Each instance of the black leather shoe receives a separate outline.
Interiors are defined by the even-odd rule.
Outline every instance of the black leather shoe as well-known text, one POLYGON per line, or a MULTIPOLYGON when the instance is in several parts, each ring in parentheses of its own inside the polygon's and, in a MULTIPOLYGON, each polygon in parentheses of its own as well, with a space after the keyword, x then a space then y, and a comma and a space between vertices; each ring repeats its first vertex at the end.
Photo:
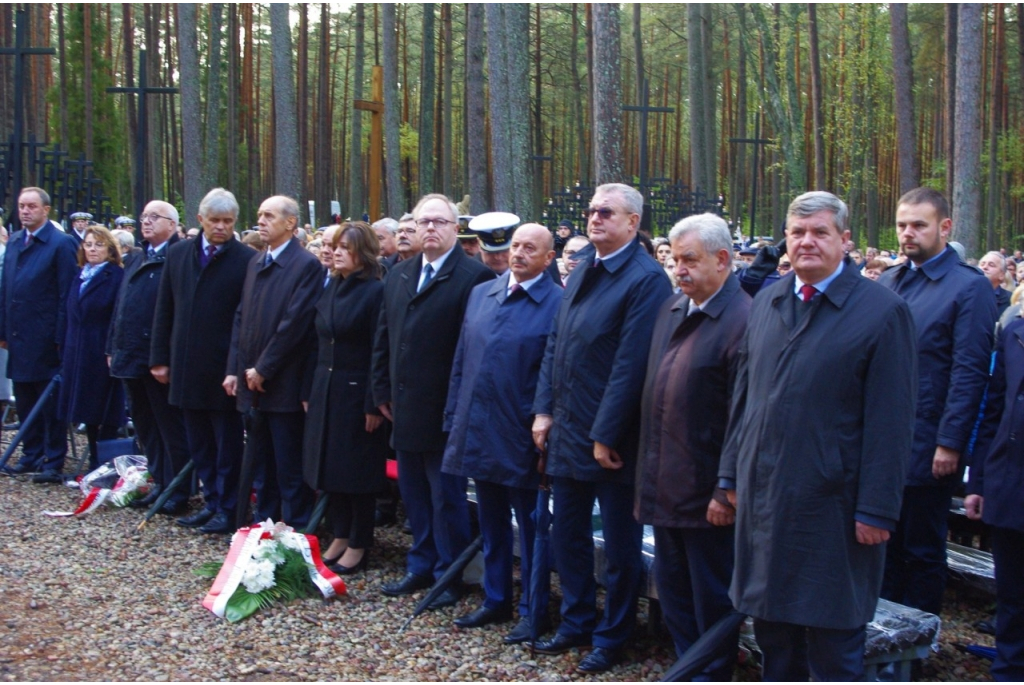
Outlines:
POLYGON ((21 475, 29 473, 35 473, 36 467, 19 462, 14 464, 7 464, 2 468, 2 472, 7 475, 21 475))
POLYGON ((461 588, 453 586, 447 589, 430 603, 427 608, 430 610, 435 610, 455 605, 462 596, 461 588))
POLYGON ((49 470, 34 474, 31 479, 33 483, 42 484, 58 484, 63 482, 63 476, 60 472, 49 470))
POLYGON ((363 571, 368 567, 369 549, 365 550, 359 562, 358 562, 353 566, 349 567, 336 563, 329 566, 330 570, 339 576, 350 575, 363 571))
POLYGON ((206 522, 207 523, 199 528, 199 532, 206 534, 221 534, 235 531, 226 513, 221 512, 216 514, 206 522))
POLYGON ((472 628, 485 626, 494 623, 506 622, 512 619, 512 612, 511 607, 490 608, 482 606, 472 612, 455 619, 454 624, 462 628, 472 628))
POLYGON ((147 508, 147 509, 153 505, 159 496, 162 490, 162 487, 155 484, 145 496, 132 501, 129 506, 133 508, 147 508))
MULTIPOLYGON (((530 641, 532 637, 531 630, 531 621, 528 616, 524 616, 519 621, 515 627, 503 638, 503 642, 508 645, 525 643, 530 641)), ((550 623, 546 620, 537 634, 542 635, 550 630, 550 623)))
POLYGON ((207 509, 203 509, 193 515, 177 519, 175 524, 185 527, 193 528, 200 527, 207 523, 214 515, 213 511, 207 509))
POLYGON ((400 580, 390 583, 384 584, 381 589, 381 592, 390 596, 398 596, 412 594, 413 592, 431 587, 433 583, 432 577, 418 575, 408 571, 400 580))
POLYGON ((621 653, 617 650, 598 647, 588 653, 579 663, 576 668, 577 672, 585 674, 596 674, 603 673, 609 670, 621 660, 621 653))
POLYGON ((187 502, 183 501, 175 503, 176 502, 167 501, 155 512, 167 516, 180 516, 186 512, 188 508, 187 502))
POLYGON ((574 648, 583 648, 590 647, 592 638, 588 635, 565 636, 560 633, 556 633, 551 639, 538 641, 535 645, 534 649, 538 653, 549 655, 556 655, 561 654, 574 648))

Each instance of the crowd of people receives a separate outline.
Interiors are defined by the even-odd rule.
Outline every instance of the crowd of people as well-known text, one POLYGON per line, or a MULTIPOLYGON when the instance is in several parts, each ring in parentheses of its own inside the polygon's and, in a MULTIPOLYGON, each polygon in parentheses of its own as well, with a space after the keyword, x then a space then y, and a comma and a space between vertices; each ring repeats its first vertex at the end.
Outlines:
MULTIPOLYGON (((987 253, 974 267, 949 239, 953 221, 943 195, 922 187, 900 197, 895 217, 900 252, 858 251, 849 239, 847 206, 830 192, 807 192, 789 205, 783 245, 736 245, 726 222, 711 213, 684 218, 657 240, 639 231, 644 197, 629 185, 598 186, 586 210, 586 232, 565 221, 554 230, 500 211, 467 217, 444 195, 428 194, 397 220, 341 221, 321 231, 299 227, 299 204, 285 196, 269 197, 259 207, 257 230, 237 231, 239 205, 229 190, 214 188, 201 200, 196 234, 184 230, 174 205, 153 199, 140 215, 141 245, 78 214, 67 234, 49 220, 49 199, 40 188, 23 188, 17 204, 22 229, 11 235, 0 276, 0 338, 20 417, 27 416, 59 373, 61 390, 25 433, 21 460, 4 468, 40 483, 62 482, 67 423, 85 424, 91 453, 125 423, 125 400, 157 486, 138 505, 149 506, 191 458, 200 478, 203 507, 190 512, 187 491, 175 492, 160 512, 209 535, 232 532, 255 489, 255 517, 306 527, 317 491, 328 495, 325 561, 339 575, 358 574, 371 563, 377 495, 387 489, 386 460, 392 452, 412 539, 403 573, 381 587, 387 595, 407 595, 434 585, 471 541, 467 480, 474 480, 485 568, 484 601, 454 622, 464 629, 516 620, 503 642, 532 644, 541 655, 584 649, 577 672, 603 673, 622 660, 634 627, 641 576, 643 525, 655 529, 655 587, 678 654, 734 610, 753 617, 766 680, 854 680, 862 678, 865 631, 880 597, 938 614, 945 586, 946 519, 952 495, 969 462, 967 514, 991 524, 998 591, 994 677, 1017 681, 1024 673, 1024 524, 1018 501, 1024 481, 1016 432, 1024 427, 1024 325, 1013 289, 1020 254, 987 253), (538 485, 550 488, 554 508, 550 552, 563 592, 557 628, 531 606, 538 521, 532 516, 538 485), (606 568, 604 606, 596 601, 592 511, 600 506, 606 568), (515 596, 512 517, 519 530, 521 592, 515 596)), ((738 634, 722 640, 700 678, 731 680, 738 634)), ((455 581, 429 607, 456 605, 464 588, 455 581)))

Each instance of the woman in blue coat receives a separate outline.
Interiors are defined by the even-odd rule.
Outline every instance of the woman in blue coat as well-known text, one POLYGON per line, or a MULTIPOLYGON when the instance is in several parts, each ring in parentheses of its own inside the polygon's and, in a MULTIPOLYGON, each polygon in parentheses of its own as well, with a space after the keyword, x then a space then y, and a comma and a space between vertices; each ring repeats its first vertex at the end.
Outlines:
POLYGON ((364 221, 342 225, 329 249, 334 250, 334 275, 317 304, 315 324, 318 340, 317 362, 309 395, 304 436, 303 465, 305 482, 312 488, 328 493, 328 518, 334 538, 323 554, 325 561, 337 574, 348 575, 366 569, 369 549, 373 543, 376 494, 386 487, 386 442, 381 425, 383 418, 373 403, 369 388, 373 340, 383 295, 380 266, 377 260, 379 244, 374 231, 364 221))
POLYGON ((111 378, 105 352, 105 343, 123 273, 117 241, 105 227, 93 225, 88 228, 78 250, 79 275, 73 282, 67 297, 67 321, 63 357, 63 367, 58 416, 64 422, 86 425, 91 468, 97 467, 97 440, 115 438, 118 428, 124 424, 124 396, 121 382, 111 378))

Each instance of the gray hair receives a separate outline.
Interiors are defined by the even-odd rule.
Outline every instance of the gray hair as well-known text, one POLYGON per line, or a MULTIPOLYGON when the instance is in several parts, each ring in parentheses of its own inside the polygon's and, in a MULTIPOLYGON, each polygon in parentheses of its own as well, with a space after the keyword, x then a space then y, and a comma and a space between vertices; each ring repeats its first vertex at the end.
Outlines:
POLYGON ((115 229, 112 234, 118 242, 123 250, 128 250, 135 246, 135 240, 133 234, 129 231, 122 229, 115 229))
POLYGON ((967 263, 966 251, 963 245, 956 241, 951 241, 947 243, 957 254, 961 262, 967 263))
POLYGON ((389 217, 385 217, 375 222, 370 227, 374 229, 381 228, 385 228, 390 234, 395 235, 399 226, 397 221, 389 217))
POLYGON ((412 213, 407 212, 400 217, 399 222, 400 223, 412 220, 415 218, 412 213))
POLYGON ((791 202, 787 211, 787 224, 789 218, 794 216, 801 217, 807 217, 822 211, 827 211, 834 215, 834 225, 840 234, 847 230, 848 226, 849 211, 847 205, 839 198, 831 193, 823 191, 810 191, 799 196, 791 202))
POLYGON ((991 251, 986 253, 983 258, 995 257, 997 259, 997 263, 1000 267, 1001 272, 1005 274, 1007 269, 1006 263, 1006 259, 1000 252, 996 251, 991 251))
POLYGON ((201 201, 199 205, 198 213, 205 218, 212 213, 220 214, 223 213, 230 213, 237 219, 239 212, 239 206, 234 194, 223 188, 218 187, 209 191, 201 201))
POLYGON ((669 241, 672 245, 680 238, 691 233, 697 233, 706 253, 710 255, 717 254, 720 250, 724 250, 728 253, 729 265, 732 261, 732 238, 727 223, 720 217, 711 212, 687 217, 677 222, 669 232, 669 241))
POLYGON ((453 220, 457 222, 459 214, 457 206, 445 195, 438 193, 432 193, 426 195, 421 198, 413 210, 414 218, 418 218, 422 209, 423 205, 432 200, 440 200, 446 203, 452 215, 453 220))
POLYGON ((643 208, 643 196, 639 191, 628 185, 620 183, 608 183, 597 187, 594 194, 616 194, 620 196, 626 206, 627 211, 632 214, 636 214, 642 218, 643 208))

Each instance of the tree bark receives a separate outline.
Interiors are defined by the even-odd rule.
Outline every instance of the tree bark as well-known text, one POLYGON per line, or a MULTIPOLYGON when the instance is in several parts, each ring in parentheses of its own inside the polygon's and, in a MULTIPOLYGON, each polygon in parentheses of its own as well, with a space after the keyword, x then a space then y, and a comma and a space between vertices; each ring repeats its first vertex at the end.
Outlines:
POLYGON ((387 199, 388 215, 397 220, 405 213, 405 193, 403 187, 401 169, 401 155, 399 139, 400 119, 398 92, 398 52, 396 3, 384 3, 383 8, 383 41, 385 119, 384 124, 386 157, 385 166, 387 178, 387 199))
POLYGON ((964 245, 968 257, 977 257, 979 250, 979 228, 981 224, 980 131, 982 8, 981 3, 960 3, 958 10, 957 26, 955 131, 954 154, 956 169, 953 197, 953 238, 964 245))
POLYGON ((197 4, 185 3, 179 6, 177 31, 180 78, 180 101, 182 124, 182 133, 184 192, 184 221, 192 222, 198 214, 198 207, 203 191, 202 165, 202 144, 201 133, 199 60, 196 35, 197 23, 197 4))
POLYGON ((897 138, 901 195, 920 185, 920 171, 916 148, 916 137, 914 116, 913 79, 913 64, 907 19, 907 4, 892 3, 889 7, 893 61, 897 138))
POLYGON ((481 3, 469 3, 468 8, 466 46, 467 72, 467 141, 469 178, 470 210, 473 215, 488 211, 491 206, 487 191, 488 185, 486 112, 484 82, 485 5, 481 3))
POLYGON ((486 3, 488 59, 488 72, 491 156, 494 162, 491 168, 493 179, 493 203, 492 210, 514 212, 515 200, 513 192, 513 178, 510 160, 511 151, 509 109, 506 99, 509 93, 508 78, 507 42, 504 34, 506 3, 486 3))
POLYGON ((207 112, 206 117, 206 138, 204 148, 204 162, 203 184, 206 189, 216 186, 219 157, 220 126, 219 119, 221 104, 220 90, 222 21, 224 5, 220 3, 212 3, 210 7, 210 48, 208 66, 207 112))
POLYGON ((1003 106, 1003 77, 1005 46, 1005 15, 1002 3, 993 4, 995 15, 995 35, 993 57, 992 95, 989 112, 989 160, 987 194, 987 206, 985 220, 987 229, 986 238, 986 250, 996 250, 998 246, 996 231, 999 203, 999 199, 1002 195, 999 186, 999 140, 1001 129, 1003 106))
MULTIPOLYGON (((230 5, 228 19, 228 64, 227 87, 227 117, 226 126, 227 152, 227 187, 234 193, 240 192, 237 186, 238 168, 239 128, 238 124, 239 66, 240 55, 238 9, 237 5, 230 5)), ((190 223, 193 218, 189 217, 190 223)))
POLYGON ((703 86, 705 163, 706 167, 705 177, 707 198, 712 199, 717 195, 717 147, 716 124, 717 102, 712 65, 713 61, 711 3, 700 3, 701 19, 700 25, 701 35, 701 41, 704 55, 702 61, 703 72, 702 76, 703 86))
MULTIPOLYGON (((297 133, 295 117, 295 86, 293 70, 291 33, 288 14, 289 6, 284 3, 272 3, 270 7, 274 100, 274 193, 300 200, 301 182, 299 166, 297 133)), ((300 224, 305 213, 300 203, 300 224)))
POLYGON ((944 143, 946 162, 946 197, 950 199, 954 196, 955 172, 955 135, 957 88, 957 80, 958 8, 958 3, 946 3, 945 8, 945 40, 946 72, 945 135, 944 143))
POLYGON ((690 157, 690 184, 691 190, 703 190, 708 187, 706 154, 707 150, 704 139, 706 132, 705 120, 704 65, 705 52, 701 31, 701 12, 699 3, 687 3, 688 83, 690 104, 689 111, 690 157))
POLYGON ((331 60, 330 45, 331 35, 329 3, 321 3, 321 15, 319 36, 318 67, 318 104, 319 110, 316 124, 317 128, 317 143, 314 147, 314 196, 316 212, 315 225, 323 226, 331 224, 331 206, 332 170, 331 159, 333 128, 332 124, 333 120, 330 81, 331 60))
POLYGON ((443 5, 442 16, 444 43, 444 57, 443 92, 441 112, 442 121, 441 130, 441 163, 443 192, 450 197, 454 197, 453 172, 453 95, 454 55, 451 4, 443 5))
POLYGON ((513 42, 516 36, 529 36, 529 5, 525 3, 505 3, 504 39, 506 43, 505 55, 508 62, 507 98, 510 148, 508 160, 511 166, 514 207, 512 211, 521 217, 529 217, 534 213, 530 132, 529 52, 513 42))
POLYGON ((435 22, 434 11, 434 3, 423 3, 421 73, 420 84, 419 121, 418 170, 418 192, 421 197, 437 190, 434 178, 433 140, 434 130, 434 106, 436 86, 436 73, 434 49, 435 42, 434 27, 435 22))
POLYGON ((807 3, 809 27, 810 57, 812 95, 813 137, 815 168, 815 190, 827 190, 826 179, 822 90, 818 24, 817 19, 817 3, 807 3))
MULTIPOLYGON (((362 123, 363 111, 353 107, 351 111, 352 124, 351 131, 351 143, 349 159, 349 188, 347 213, 355 220, 359 220, 364 212, 362 157, 362 123)), ((364 31, 364 4, 358 2, 355 6, 354 39, 354 59, 352 101, 362 99, 363 87, 363 64, 365 60, 364 31)))
POLYGON ((611 3, 594 3, 591 7, 593 23, 593 139, 594 181, 597 185, 614 182, 626 182, 622 144, 622 102, 619 5, 611 3))

